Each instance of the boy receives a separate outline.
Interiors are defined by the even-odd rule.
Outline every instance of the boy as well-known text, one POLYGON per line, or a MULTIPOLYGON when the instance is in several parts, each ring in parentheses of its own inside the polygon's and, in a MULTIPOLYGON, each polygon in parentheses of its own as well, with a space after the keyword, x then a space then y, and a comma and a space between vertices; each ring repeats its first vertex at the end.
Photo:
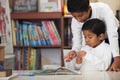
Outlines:
MULTIPOLYGON (((91 19, 87 21, 83 24, 82 30, 84 35, 84 36, 86 44, 85 46, 81 48, 81 52, 80 50, 76 58, 76 63, 78 64, 75 64, 75 69, 79 69, 78 70, 80 69, 80 71, 90 71, 103 70, 107 70, 111 63, 112 57, 112 53, 110 47, 110 45, 104 42, 105 33, 106 29, 105 23, 102 21, 98 19, 91 19)), ((74 58, 73 62, 75 60, 74 58)))
POLYGON ((97 18, 104 21, 106 25, 107 31, 106 30, 108 37, 111 48, 114 59, 114 61, 109 70, 114 71, 120 71, 120 59, 118 43, 118 34, 117 32, 119 24, 112 11, 109 7, 109 6, 103 3, 97 2, 99 3, 93 3, 89 4, 89 0, 67 0, 67 6, 68 10, 71 14, 73 16, 71 28, 72 28, 73 38, 73 43, 72 50, 66 55, 65 56, 66 61, 68 61, 68 62, 72 60, 76 55, 84 44, 85 44, 84 39, 82 35, 81 29, 84 22, 89 19, 96 18, 97 18))

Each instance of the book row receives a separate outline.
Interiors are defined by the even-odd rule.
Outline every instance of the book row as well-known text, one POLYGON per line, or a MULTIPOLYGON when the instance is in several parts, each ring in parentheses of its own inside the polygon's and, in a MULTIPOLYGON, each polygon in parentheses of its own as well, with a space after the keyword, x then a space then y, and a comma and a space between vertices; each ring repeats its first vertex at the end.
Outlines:
POLYGON ((36 70, 40 69, 41 65, 41 58, 40 49, 27 48, 21 49, 23 48, 15 48, 14 51, 15 59, 14 57, 15 61, 14 59, 15 63, 14 61, 14 69, 17 70, 36 70))
POLYGON ((57 46, 61 45, 61 39, 56 27, 54 21, 50 20, 52 21, 42 21, 38 23, 36 23, 25 21, 21 21, 21 22, 17 20, 13 20, 15 21, 12 20, 12 33, 13 37, 12 35, 13 43, 13 45, 16 46, 16 45, 19 46, 53 46, 57 45, 57 46))

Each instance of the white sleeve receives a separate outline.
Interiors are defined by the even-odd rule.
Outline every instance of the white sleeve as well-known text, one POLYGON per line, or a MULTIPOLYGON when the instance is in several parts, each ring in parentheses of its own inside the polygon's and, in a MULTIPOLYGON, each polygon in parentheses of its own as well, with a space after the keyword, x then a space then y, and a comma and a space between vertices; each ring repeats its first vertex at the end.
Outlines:
POLYGON ((74 70, 80 70, 81 64, 77 64, 76 62, 76 58, 75 57, 72 61, 73 65, 74 64, 73 68, 74 66, 74 70))
POLYGON ((78 21, 74 18, 73 17, 71 27, 73 36, 72 41, 73 42, 72 49, 73 50, 77 51, 77 52, 81 49, 82 45, 82 36, 83 38, 81 29, 83 24, 84 23, 76 22, 78 21))
POLYGON ((119 26, 119 22, 118 21, 115 17, 112 11, 109 6, 105 5, 105 7, 102 11, 101 17, 103 17, 103 19, 105 22, 107 29, 107 33, 111 48, 113 55, 113 57, 120 56, 119 53, 118 39, 118 35, 117 31, 119 26))
MULTIPOLYGON (((112 55, 110 49, 105 49, 107 50, 103 52, 105 53, 100 53, 102 54, 104 54, 102 58, 94 55, 92 55, 92 50, 91 52, 87 52, 87 53, 84 58, 85 59, 86 59, 91 62, 91 64, 95 65, 98 70, 107 70, 111 63, 112 55)), ((96 51, 95 54, 100 54, 98 53, 97 52, 99 51, 96 51)))

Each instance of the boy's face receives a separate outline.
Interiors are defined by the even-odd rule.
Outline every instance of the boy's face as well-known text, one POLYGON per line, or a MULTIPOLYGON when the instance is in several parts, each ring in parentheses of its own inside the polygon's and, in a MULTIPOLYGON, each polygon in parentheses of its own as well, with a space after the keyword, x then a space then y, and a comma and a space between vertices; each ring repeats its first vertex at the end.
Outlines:
POLYGON ((79 22, 84 22, 90 17, 91 11, 91 6, 90 8, 89 6, 88 11, 78 12, 71 12, 71 15, 79 22))
POLYGON ((101 34, 98 36, 89 30, 83 30, 83 32, 86 44, 94 48, 95 47, 99 45, 104 38, 104 34, 101 34))

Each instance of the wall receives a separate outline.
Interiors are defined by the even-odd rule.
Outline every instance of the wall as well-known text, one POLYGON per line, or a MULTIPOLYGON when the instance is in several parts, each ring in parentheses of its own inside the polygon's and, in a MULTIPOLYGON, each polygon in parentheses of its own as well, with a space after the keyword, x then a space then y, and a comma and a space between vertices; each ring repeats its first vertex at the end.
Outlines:
POLYGON ((97 2, 97 0, 90 0, 90 2, 97 2))
POLYGON ((106 3, 110 6, 114 13, 115 14, 116 14, 116 10, 120 10, 120 0, 98 0, 98 1, 106 3))

